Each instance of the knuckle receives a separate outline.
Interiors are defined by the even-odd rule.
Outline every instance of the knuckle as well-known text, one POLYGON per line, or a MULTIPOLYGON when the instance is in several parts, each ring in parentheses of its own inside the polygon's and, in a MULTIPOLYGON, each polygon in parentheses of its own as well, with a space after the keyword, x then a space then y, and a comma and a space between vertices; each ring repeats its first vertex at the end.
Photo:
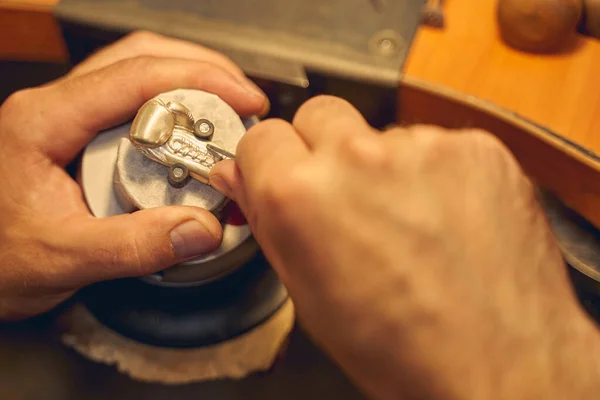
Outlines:
POLYGON ((450 162, 460 159, 460 154, 461 150, 460 141, 457 141, 455 136, 435 127, 427 126, 419 126, 409 130, 412 144, 416 154, 420 155, 422 167, 431 168, 435 168, 446 165, 450 162))
POLYGON ((138 276, 147 274, 153 271, 158 266, 168 266, 164 256, 162 256, 168 252, 162 251, 157 251, 157 249, 152 247, 149 243, 136 237, 132 241, 130 248, 129 260, 131 271, 138 276))
POLYGON ((294 116, 293 124, 299 123, 316 113, 333 113, 333 110, 350 106, 349 102, 341 98, 329 95, 319 95, 310 99, 301 105, 294 116))
POLYGON ((145 30, 138 30, 131 33, 124 37, 123 42, 124 42, 137 48, 143 49, 148 47, 153 44, 158 40, 159 40, 163 37, 158 34, 151 31, 145 30))
MULTIPOLYGON (((144 94, 146 87, 143 82, 150 82, 157 78, 160 78, 161 73, 159 65, 157 63, 158 58, 148 55, 139 55, 131 58, 122 60, 113 65, 114 69, 112 73, 113 79, 123 79, 127 77, 128 81, 123 83, 132 86, 135 81, 130 81, 129 78, 133 76, 143 77, 142 83, 137 85, 141 93, 139 94, 144 94)), ((106 78, 104 74, 90 74, 90 78, 92 75, 99 81, 96 83, 101 83, 102 80, 106 78)))
POLYGON ((348 135, 345 139, 340 142, 339 154, 345 159, 353 165, 361 167, 374 168, 376 169, 383 168, 389 165, 390 158, 383 143, 378 136, 352 135, 348 135))
POLYGON ((506 167, 517 164, 512 153, 504 143, 496 136, 484 130, 476 129, 477 130, 470 130, 471 144, 474 153, 477 153, 482 161, 490 163, 496 163, 506 167))
POLYGON ((134 57, 120 61, 120 63, 124 69, 128 69, 135 70, 139 71, 140 73, 144 73, 148 71, 153 63, 157 60, 155 57, 147 55, 139 55, 134 57))
POLYGON ((507 153, 507 149, 502 141, 496 136, 487 131, 480 129, 474 129, 469 131, 470 134, 473 139, 474 143, 480 148, 493 153, 502 154, 507 153))
POLYGON ((154 252, 146 245, 135 237, 129 237, 122 240, 120 244, 110 248, 99 248, 94 251, 94 257, 95 261, 101 268, 111 271, 111 274, 120 275, 125 271, 128 276, 139 276, 147 274, 152 267, 160 263, 160 258, 156 255, 161 252, 154 252))
POLYGON ((289 123, 283 119, 277 118, 273 118, 264 121, 254 126, 249 130, 247 134, 252 134, 258 135, 267 131, 274 131, 289 127, 289 123))
POLYGON ((32 137, 32 135, 22 135, 17 132, 24 127, 33 125, 35 119, 37 121, 40 117, 37 113, 32 113, 32 109, 36 104, 34 92, 38 89, 24 89, 11 94, 0 107, 0 136, 6 137, 11 136, 17 142, 28 142, 32 137))
POLYGON ((4 112, 9 113, 16 112, 24 109, 31 106, 30 98, 32 89, 23 89, 12 93, 4 102, 1 107, 4 112))
POLYGON ((250 150, 259 146, 263 136, 268 134, 273 131, 277 131, 289 128, 289 123, 282 119, 274 118, 263 121, 252 127, 244 134, 238 144, 237 151, 242 157, 246 150, 250 150))
POLYGON ((478 155, 478 160, 482 164, 486 164, 489 169, 497 170, 507 182, 510 182, 517 187, 521 186, 526 187, 527 179, 517 159, 512 152, 504 142, 496 136, 486 131, 480 130, 472 131, 473 143, 476 149, 475 151, 478 155))
POLYGON ((244 75, 242 70, 232 59, 225 55, 217 51, 203 47, 198 44, 198 48, 208 55, 209 55, 215 64, 222 66, 226 68, 230 71, 240 75, 244 75))
POLYGON ((110 271, 114 271, 120 269, 122 262, 121 263, 122 255, 121 257, 122 252, 120 249, 116 250, 112 250, 105 248, 95 248, 92 253, 92 258, 93 262, 97 267, 102 269, 106 269, 110 271))

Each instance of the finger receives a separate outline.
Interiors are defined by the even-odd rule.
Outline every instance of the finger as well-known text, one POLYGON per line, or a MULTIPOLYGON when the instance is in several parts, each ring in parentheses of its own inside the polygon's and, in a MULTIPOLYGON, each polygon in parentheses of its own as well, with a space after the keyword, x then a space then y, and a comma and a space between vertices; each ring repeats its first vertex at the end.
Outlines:
POLYGON ((348 102, 342 99, 332 96, 318 96, 308 101, 301 106, 297 112, 293 120, 293 125, 310 148, 315 149, 322 147, 330 148, 335 147, 341 142, 345 141, 349 136, 360 135, 373 135, 375 131, 371 128, 359 111, 348 102))
MULTIPOLYGON (((251 196, 254 191, 261 190, 265 182, 275 179, 285 180, 285 174, 299 162, 309 156, 310 152, 308 148, 296 131, 288 122, 278 119, 271 119, 260 123, 251 128, 242 138, 238 144, 236 155, 236 162, 240 172, 247 195, 251 196)), ((227 181, 235 191, 235 184, 240 181, 227 181)), ((224 175, 224 179, 229 178, 224 175)))
POLYGON ((39 131, 38 144, 54 161, 63 164, 70 162, 77 153, 100 131, 124 122, 133 117, 141 105, 151 98, 163 92, 183 88, 203 90, 218 95, 240 115, 245 116, 259 113, 266 103, 265 97, 254 89, 243 86, 230 74, 222 69, 211 64, 187 60, 140 57, 135 59, 125 60, 111 65, 101 70, 65 81, 58 85, 41 89, 35 105, 36 115, 40 119, 37 125, 45 129, 34 129, 32 135, 39 131))
POLYGON ((238 204, 243 211, 247 209, 246 193, 244 180, 238 167, 237 163, 233 160, 225 160, 218 163, 211 169, 209 177, 209 184, 218 191, 238 204))
POLYGON ((230 59, 218 52, 200 45, 191 42, 168 37, 148 31, 136 31, 113 43, 101 49, 73 68, 68 75, 70 77, 83 75, 95 70, 103 68, 120 61, 141 56, 150 56, 166 58, 178 58, 206 62, 220 67, 239 79, 247 79, 242 70, 230 59))
POLYGON ((155 208, 103 219, 88 218, 76 224, 74 228, 62 230, 61 237, 72 265, 63 272, 72 279, 72 287, 77 287, 104 280, 148 275, 185 261, 213 251, 220 245, 222 238, 222 227, 218 220, 208 211, 194 207, 173 207, 155 208))

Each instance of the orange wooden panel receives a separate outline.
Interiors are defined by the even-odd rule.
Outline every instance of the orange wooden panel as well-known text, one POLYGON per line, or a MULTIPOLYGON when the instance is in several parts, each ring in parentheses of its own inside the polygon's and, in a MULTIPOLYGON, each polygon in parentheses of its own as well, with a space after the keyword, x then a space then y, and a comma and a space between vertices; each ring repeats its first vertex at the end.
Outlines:
POLYGON ((0 0, 0 60, 21 60, 63 62, 67 60, 67 51, 57 22, 52 13, 53 8, 59 0, 31 0, 27 1, 9 0, 0 0))
POLYGON ((518 52, 504 45, 499 37, 495 15, 496 0, 446 0, 444 7, 448 25, 442 30, 424 27, 418 33, 404 71, 406 75, 445 86, 463 93, 494 102, 498 105, 548 127, 595 152, 600 153, 600 42, 595 39, 580 37, 574 47, 564 54, 540 56, 518 52))

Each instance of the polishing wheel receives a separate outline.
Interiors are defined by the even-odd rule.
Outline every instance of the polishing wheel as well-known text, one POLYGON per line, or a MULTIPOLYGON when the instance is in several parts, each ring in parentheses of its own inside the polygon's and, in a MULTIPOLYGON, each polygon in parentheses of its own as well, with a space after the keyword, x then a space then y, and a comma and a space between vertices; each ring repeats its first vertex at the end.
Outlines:
POLYGON ((234 158, 237 144, 248 128, 259 121, 255 118, 241 119, 233 109, 217 96, 206 92, 180 89, 159 95, 142 106, 133 121, 100 134, 85 149, 79 166, 78 179, 91 212, 100 219, 150 208, 174 205, 196 206, 209 210, 221 221, 223 228, 223 242, 215 251, 148 276, 104 282, 87 287, 81 293, 82 302, 98 320, 114 331, 139 342, 166 347, 202 347, 231 339, 256 327, 273 315, 287 301, 287 292, 266 261, 252 235, 249 227, 237 206, 207 184, 208 173, 213 165, 226 158, 234 158))

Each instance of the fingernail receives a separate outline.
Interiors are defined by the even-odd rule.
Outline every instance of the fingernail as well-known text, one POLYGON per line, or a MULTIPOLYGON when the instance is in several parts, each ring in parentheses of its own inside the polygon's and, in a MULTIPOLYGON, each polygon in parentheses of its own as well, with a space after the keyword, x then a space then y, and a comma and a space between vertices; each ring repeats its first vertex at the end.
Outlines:
POLYGON ((267 116, 269 114, 271 106, 270 102, 268 98, 269 97, 265 97, 265 101, 262 110, 256 115, 260 118, 263 118, 267 116))
POLYGON ((180 259, 187 259, 205 254, 215 249, 218 241, 217 237, 205 226, 201 223, 195 220, 191 220, 181 224, 171 231, 171 241, 175 255, 180 259))
POLYGON ((209 183, 211 187, 212 187, 224 195, 228 197, 231 197, 231 188, 227 182, 219 175, 211 175, 209 178, 209 183))

